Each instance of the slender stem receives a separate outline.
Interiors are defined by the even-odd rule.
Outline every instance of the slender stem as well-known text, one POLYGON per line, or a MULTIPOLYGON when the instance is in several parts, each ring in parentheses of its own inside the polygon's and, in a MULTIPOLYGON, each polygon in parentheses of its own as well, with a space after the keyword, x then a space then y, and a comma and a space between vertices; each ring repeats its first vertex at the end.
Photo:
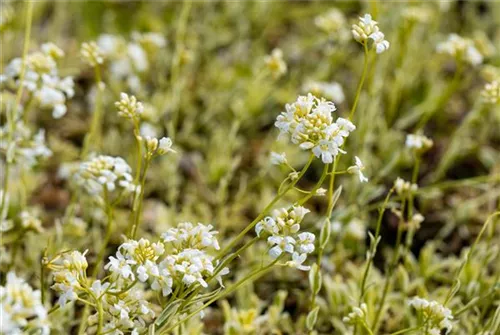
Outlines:
MULTIPOLYGON (((400 255, 400 244, 401 244, 404 220, 401 218, 398 225, 397 237, 395 247, 395 252, 392 260, 389 266, 386 276, 381 300, 379 304, 375 318, 373 322, 373 328, 375 329, 375 333, 378 333, 379 324, 381 319, 380 319, 382 314, 392 278, 393 274, 398 262, 400 255)), ((403 198, 401 209, 401 213, 404 213, 406 202, 403 198)))
POLYGON ((97 302, 98 322, 97 329, 97 335, 103 334, 102 333, 104 317, 104 313, 102 303, 100 299, 99 299, 95 302, 97 302))
MULTIPOLYGON (((457 282, 460 275, 464 268, 468 265, 469 261, 475 250, 476 245, 477 245, 489 224, 495 217, 500 215, 500 211, 498 211, 493 213, 488 217, 479 233, 471 247, 469 251, 466 255, 464 260, 454 276, 455 282, 457 282)), ((456 285, 452 285, 449 290, 446 298, 442 306, 446 306, 449 301, 450 301, 454 294, 456 285)))
POLYGON ((94 68, 96 84, 97 89, 92 118, 91 125, 89 132, 84 139, 84 143, 81 155, 83 157, 87 156, 89 152, 90 146, 94 143, 98 144, 100 136, 102 113, 103 110, 101 105, 102 103, 102 95, 104 87, 101 78, 101 73, 99 65, 96 65, 94 68))
MULTIPOLYGON (((167 333, 171 331, 178 326, 188 320, 195 315, 199 313, 214 302, 224 297, 233 292, 239 288, 247 282, 256 280, 266 273, 279 261, 281 257, 279 257, 269 264, 255 271, 251 274, 245 277, 237 282, 208 301, 205 304, 189 314, 164 331, 160 332, 160 334, 167 333)), ((161 331, 161 329, 158 330, 161 331)))
POLYGON ((134 219, 134 223, 131 230, 130 235, 133 238, 137 237, 136 236, 137 232, 140 222, 142 210, 144 195, 145 183, 148 169, 151 161, 151 157, 148 156, 145 161, 144 170, 141 181, 140 186, 140 193, 137 202, 137 208, 133 210, 135 211, 134 219))
POLYGON ((348 119, 351 120, 354 114, 360 97, 364 82, 365 81, 368 70, 368 48, 366 44, 366 43, 363 44, 364 50, 364 62, 362 75, 358 85, 353 105, 349 114, 349 115, 348 119))
POLYGON ((374 242, 370 249, 370 255, 368 258, 365 268, 363 276, 360 287, 360 295, 358 301, 358 305, 360 305, 364 296, 366 288, 366 283, 372 263, 376 253, 377 248, 377 241, 380 235, 381 224, 384 212, 385 212, 388 202, 395 188, 391 188, 386 197, 383 204, 379 209, 379 215, 377 220, 376 229, 374 237, 374 242))
POLYGON ((264 209, 245 229, 241 232, 225 247, 219 252, 216 258, 220 259, 230 251, 239 241, 244 236, 261 220, 274 205, 278 201, 291 189, 295 186, 297 182, 301 179, 311 164, 314 158, 314 154, 311 154, 309 160, 301 171, 296 179, 287 187, 280 193, 278 193, 275 197, 264 209))
POLYGON ((107 246, 111 237, 113 221, 113 207, 108 204, 106 212, 107 216, 107 222, 105 236, 99 253, 97 259, 97 261, 91 275, 94 279, 98 275, 101 264, 103 263, 106 252, 107 246))

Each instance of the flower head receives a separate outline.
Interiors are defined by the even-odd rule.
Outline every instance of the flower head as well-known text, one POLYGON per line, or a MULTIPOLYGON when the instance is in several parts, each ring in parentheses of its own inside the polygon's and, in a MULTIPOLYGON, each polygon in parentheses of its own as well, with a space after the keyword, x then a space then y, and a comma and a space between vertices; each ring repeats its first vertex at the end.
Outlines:
POLYGON ((364 164, 362 162, 359 157, 355 156, 355 165, 351 166, 347 169, 347 172, 353 174, 358 174, 361 183, 362 182, 367 182, 368 180, 368 178, 364 176, 362 172, 365 168, 364 164))

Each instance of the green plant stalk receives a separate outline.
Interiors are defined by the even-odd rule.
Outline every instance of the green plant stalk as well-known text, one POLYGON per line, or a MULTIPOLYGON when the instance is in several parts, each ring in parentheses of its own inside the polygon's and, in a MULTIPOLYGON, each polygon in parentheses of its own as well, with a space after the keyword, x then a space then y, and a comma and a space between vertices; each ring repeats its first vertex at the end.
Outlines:
POLYGON ((103 84, 101 78, 101 73, 99 65, 96 64, 94 68, 95 77, 96 81, 96 89, 97 87, 96 96, 90 130, 86 137, 85 136, 81 157, 86 157, 89 152, 91 144, 94 140, 97 145, 100 140, 100 136, 102 113, 103 110, 102 105, 102 100, 103 84))
POLYGON ((162 331, 163 326, 158 330, 161 334, 165 334, 171 331, 175 328, 188 320, 195 315, 199 313, 214 302, 224 297, 233 292, 242 286, 246 283, 251 281, 256 280, 262 276, 266 273, 280 260, 282 255, 269 264, 255 271, 251 274, 245 277, 229 287, 211 299, 202 306, 197 309, 189 314, 173 325, 166 329, 167 330, 162 331))
POLYGON ((354 115, 360 97, 364 82, 365 81, 368 70, 368 48, 366 44, 366 43, 363 44, 364 50, 364 62, 362 75, 359 83, 357 89, 354 101, 351 110, 349 114, 348 119, 351 120, 354 115))
POLYGON ((179 79, 180 65, 180 58, 181 52, 184 48, 184 38, 185 36, 187 23, 192 5, 192 0, 184 0, 177 26, 175 40, 176 45, 171 65, 170 74, 171 72, 171 82, 170 86, 172 87, 171 98, 173 101, 172 106, 174 110, 172 112, 172 120, 170 132, 170 136, 173 140, 175 137, 180 112, 178 106, 182 88, 179 79))
POLYGON ((151 157, 147 156, 145 160, 143 175, 142 176, 140 186, 140 193, 137 201, 137 207, 136 211, 134 208, 134 223, 130 231, 130 237, 134 239, 135 239, 141 219, 141 218, 144 196, 145 183, 148 169, 151 161, 151 157))
MULTIPOLYGON (((415 227, 411 224, 407 232, 406 239, 404 249, 404 257, 406 258, 409 252, 412 245, 413 239, 415 232, 415 227)), ((421 162, 421 158, 420 154, 416 153, 415 159, 415 163, 414 168, 412 174, 412 178, 411 180, 412 184, 417 184, 419 170, 421 162)), ((407 220, 409 223, 412 219, 414 210, 414 195, 411 191, 408 198, 409 199, 408 204, 408 213, 407 220)))
MULTIPOLYGON (((12 137, 16 129, 16 122, 15 118, 17 114, 18 107, 21 102, 24 87, 23 84, 26 71, 26 60, 29 48, 29 43, 30 39, 34 4, 32 1, 26 1, 26 21, 24 41, 22 59, 20 76, 19 79, 20 85, 17 91, 14 106, 13 105, 11 116, 7 113, 7 121, 9 125, 9 132, 7 138, 7 147, 9 147, 13 139, 12 137)), ((9 187, 11 163, 10 159, 6 159, 4 172, 3 189, 3 195, 0 206, 0 213, 3 213, 5 206, 9 187)))
MULTIPOLYGON (((360 305, 364 296, 366 289, 366 284, 369 273, 376 253, 376 248, 374 244, 370 249, 370 256, 367 261, 361 283, 360 288, 360 295, 358 301, 358 305, 360 305)), ((380 235, 381 225, 382 219, 388 204, 389 200, 391 196, 394 191, 394 188, 391 188, 388 193, 385 199, 383 205, 379 209, 379 213, 376 225, 375 235, 374 236, 375 241, 377 241, 380 235)))
MULTIPOLYGON (((112 230, 113 212, 113 206, 109 205, 107 190, 105 187, 105 196, 106 206, 107 222, 105 236, 100 250, 98 254, 96 263, 90 277, 96 279, 99 272, 101 266, 104 260, 104 257, 106 252, 107 246, 111 237, 112 230)), ((85 305, 80 322, 78 333, 80 335, 84 334, 86 322, 89 312, 89 306, 85 305)), ((99 307, 100 302, 96 300, 99 307)))
POLYGON ((500 211, 496 211, 489 216, 485 222, 483 226, 471 247, 469 251, 465 256, 464 260, 458 269, 454 276, 454 281, 456 284, 451 286, 446 297, 445 301, 443 302, 443 306, 446 306, 453 297, 459 284, 459 278, 464 268, 468 265, 469 261, 475 250, 477 244, 480 240, 485 231, 489 224, 496 216, 500 216, 500 211))
MULTIPOLYGON (((377 309, 377 312, 373 322, 373 329, 375 330, 375 334, 378 334, 378 330, 380 326, 380 323, 382 314, 392 278, 394 272, 398 263, 400 255, 400 247, 402 240, 402 235, 404 220, 400 218, 398 226, 397 237, 395 247, 395 252, 392 260, 389 266, 386 276, 382 296, 381 300, 377 309)), ((406 199, 403 199, 401 209, 401 213, 405 213, 404 212, 406 205, 406 199)))
POLYGON ((265 216, 274 205, 277 202, 291 189, 292 189, 303 176, 308 169, 312 162, 315 156, 311 153, 309 160, 301 171, 296 179, 287 187, 282 192, 277 194, 274 199, 270 202, 258 216, 224 248, 217 255, 216 259, 220 259, 230 251, 239 241, 244 236, 265 216))

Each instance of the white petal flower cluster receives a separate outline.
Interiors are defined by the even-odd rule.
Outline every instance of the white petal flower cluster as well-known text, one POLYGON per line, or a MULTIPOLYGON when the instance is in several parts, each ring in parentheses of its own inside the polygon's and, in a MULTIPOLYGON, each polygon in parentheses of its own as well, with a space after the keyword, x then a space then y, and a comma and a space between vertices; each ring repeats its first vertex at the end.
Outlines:
POLYGON ((122 157, 116 157, 101 155, 80 164, 78 171, 75 173, 74 178, 76 184, 82 187, 91 195, 96 195, 103 196, 105 191, 110 192, 117 190, 121 192, 134 192, 139 188, 133 183, 133 179, 131 175, 131 168, 122 157))
POLYGON ((35 290, 21 278, 16 276, 13 271, 7 273, 5 286, 0 286, 0 334, 16 335, 27 334, 30 330, 43 335, 49 334, 50 330, 47 318, 47 311, 41 302, 41 291, 35 290))
POLYGON ((307 81, 303 86, 303 91, 310 92, 314 95, 319 97, 323 97, 332 101, 339 104, 345 100, 345 96, 342 87, 339 83, 335 82, 327 82, 307 81))
POLYGON ((447 54, 454 57, 458 60, 464 60, 474 66, 481 64, 483 61, 483 56, 475 46, 473 41, 470 39, 462 37, 456 34, 450 34, 447 40, 438 44, 436 49, 438 53, 447 54))
POLYGON ((351 166, 347 169, 347 172, 351 174, 356 174, 359 176, 360 182, 366 182, 369 180, 368 179, 362 172, 365 168, 364 164, 362 162, 359 157, 355 156, 355 165, 351 166))
POLYGON ((73 301, 83 292, 82 288, 86 281, 86 271, 88 264, 85 256, 87 252, 81 253, 78 251, 73 251, 64 253, 57 256, 48 263, 47 267, 53 271, 54 283, 51 288, 59 293, 59 304, 63 306, 68 302, 73 301))
MULTIPOLYGON (((196 283, 204 287, 208 286, 206 279, 214 276, 217 263, 207 251, 208 248, 220 249, 216 236, 217 232, 212 230, 213 226, 200 224, 194 225, 189 222, 179 224, 178 228, 172 228, 162 235, 162 242, 152 243, 144 238, 138 241, 130 240, 120 246, 115 256, 111 256, 104 268, 111 273, 111 277, 116 282, 132 282, 137 280, 143 283, 149 283, 151 288, 155 291, 161 292, 164 297, 172 293, 174 284, 181 283, 188 287, 196 283)), ((222 269, 216 277, 229 273, 228 269, 222 269)))
POLYGON ((481 95, 483 99, 487 104, 496 105, 500 105, 500 82, 499 80, 495 80, 490 83, 487 83, 481 93, 481 95))
POLYGON ((270 163, 273 165, 279 165, 286 164, 287 162, 286 154, 284 152, 282 153, 271 152, 270 155, 270 163))
POLYGON ((370 47, 375 48, 377 54, 383 53, 385 51, 390 48, 390 43, 385 39, 385 35, 379 30, 378 23, 377 21, 373 20, 370 14, 366 14, 362 17, 359 17, 359 22, 352 25, 352 33, 355 40, 361 44, 366 45, 370 47))
MULTIPOLYGON (((57 119, 65 115, 67 111, 66 101, 74 96, 74 83, 72 77, 60 78, 58 72, 57 61, 64 56, 64 52, 52 43, 47 43, 42 45, 41 50, 28 55, 26 61, 26 70, 22 84, 29 92, 42 109, 52 110, 52 116, 57 119)), ((7 66, 4 73, 0 78, 0 82, 16 88, 20 85, 19 81, 21 76, 22 62, 22 58, 15 58, 7 66)))
POLYGON ((342 11, 336 8, 333 8, 326 13, 322 15, 315 17, 314 22, 315 25, 326 33, 333 35, 342 32, 346 25, 346 19, 342 11))
POLYGON ((339 118, 334 122, 332 114, 336 109, 333 102, 318 98, 311 94, 305 96, 299 96, 296 102, 286 105, 286 111, 281 113, 277 118, 275 125, 280 131, 280 135, 289 135, 292 142, 299 145, 302 150, 311 150, 317 158, 321 158, 324 163, 332 163, 334 157, 341 153, 345 153, 341 148, 345 140, 356 127, 348 120, 343 118, 339 118))
POLYGON ((281 49, 274 49, 271 53, 270 55, 265 56, 264 61, 268 69, 271 73, 274 78, 276 79, 280 77, 286 73, 287 71, 287 65, 283 58, 283 53, 281 49))
POLYGON ((117 80, 125 80, 130 90, 136 92, 140 90, 141 86, 140 75, 148 71, 151 67, 151 65, 159 50, 166 46, 166 40, 160 33, 140 33, 134 32, 132 35, 132 41, 128 42, 120 36, 107 34, 101 34, 97 40, 97 44, 103 56, 109 63, 109 69, 112 77, 117 80))
POLYGON ((424 151, 430 149, 433 145, 433 141, 429 138, 423 135, 419 134, 408 134, 406 138, 406 140, 405 144, 407 148, 412 149, 419 151, 424 151))
MULTIPOLYGON (((147 293, 139 287, 134 287, 119 294, 105 294, 109 292, 109 283, 103 284, 98 280, 93 283, 91 290, 101 299, 104 312, 104 320, 103 333, 116 335, 133 334, 141 334, 147 331, 147 326, 156 316, 152 304, 145 299, 147 293)), ((96 323, 98 319, 98 314, 96 313, 89 317, 89 324, 91 325, 96 323)))
POLYGON ((118 109, 118 115, 124 118, 137 121, 139 120, 142 113, 143 113, 144 109, 142 102, 138 101, 134 95, 130 96, 127 94, 122 92, 120 95, 120 101, 115 102, 115 105, 118 109))
POLYGON ((172 149, 172 144, 173 146, 172 140, 168 137, 163 137, 160 139, 155 138, 147 136, 146 135, 145 141, 146 149, 148 153, 151 157, 158 155, 160 155, 158 156, 164 155, 170 152, 174 152, 176 151, 172 149))
POLYGON ((24 168, 31 168, 42 160, 52 156, 52 151, 46 146, 45 135, 45 131, 42 129, 38 130, 35 134, 26 126, 22 120, 18 120, 14 128, 14 133, 9 133, 12 131, 8 124, 3 125, 0 129, 0 152, 6 157, 6 161, 17 165, 24 168))
POLYGON ((89 41, 91 42, 86 42, 82 43, 80 53, 84 61, 93 67, 103 64, 104 60, 102 53, 102 51, 100 50, 98 45, 93 41, 89 41))
POLYGON ((350 325, 355 325, 366 320, 367 314, 368 313, 367 309, 367 305, 365 303, 361 303, 360 307, 354 307, 352 311, 347 316, 343 318, 343 322, 350 325))
POLYGON ((445 334, 451 333, 453 316, 451 310, 445 307, 439 303, 435 301, 429 301, 425 299, 418 297, 414 297, 408 302, 409 306, 414 307, 417 312, 422 314, 424 320, 426 320, 426 324, 429 329, 428 334, 443 334, 441 330, 445 330, 445 334))
POLYGON ((315 248, 314 244, 315 240, 315 235, 308 232, 300 232, 300 224, 306 214, 311 211, 301 206, 294 206, 288 209, 284 208, 278 209, 274 211, 272 216, 267 216, 255 226, 256 236, 267 235, 267 241, 270 247, 269 254, 274 259, 279 257, 284 253, 291 254, 292 260, 286 263, 289 266, 297 268, 306 272, 310 267, 303 264, 309 254, 313 252, 315 248))
POLYGON ((394 187, 395 189, 397 194, 401 196, 416 192, 418 188, 418 184, 413 184, 399 177, 395 180, 394 187))

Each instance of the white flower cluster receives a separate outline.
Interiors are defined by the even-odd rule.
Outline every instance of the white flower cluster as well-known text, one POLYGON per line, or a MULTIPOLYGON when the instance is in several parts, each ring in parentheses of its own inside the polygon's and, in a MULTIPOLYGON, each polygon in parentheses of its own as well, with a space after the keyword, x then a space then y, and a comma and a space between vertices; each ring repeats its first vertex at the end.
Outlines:
POLYGON ((16 164, 21 167, 26 168, 32 167, 42 160, 51 156, 53 152, 46 146, 45 137, 45 132, 42 128, 35 134, 26 126, 22 120, 16 122, 13 133, 9 133, 13 130, 6 124, 0 127, 0 151, 6 158, 7 162, 16 164))
POLYGON ((333 35, 334 34, 342 33, 344 28, 346 25, 346 19, 342 11, 336 8, 333 8, 326 13, 322 15, 315 17, 314 22, 317 27, 322 30, 326 33, 333 35))
POLYGON ((132 282, 137 279, 141 282, 150 284, 151 289, 161 292, 164 297, 171 293, 174 285, 181 283, 188 287, 196 283, 204 287, 208 286, 206 279, 215 276, 220 280, 220 276, 228 273, 227 268, 223 269, 216 275, 215 270, 217 263, 212 256, 207 253, 207 248, 219 249, 219 245, 215 236, 217 232, 212 230, 213 226, 200 224, 194 225, 189 222, 179 224, 177 228, 172 228, 162 235, 162 241, 155 243, 142 239, 138 241, 130 240, 120 246, 115 256, 111 256, 105 267, 111 274, 111 278, 116 282, 132 282))
POLYGON ((127 94, 122 92, 120 95, 120 101, 115 102, 115 105, 118 109, 118 115, 124 118, 136 121, 140 119, 142 112, 143 114, 144 108, 142 102, 138 101, 134 95, 130 96, 127 94))
POLYGON ((91 42, 86 42, 82 43, 80 52, 83 59, 86 62, 93 67, 94 67, 98 65, 103 64, 104 60, 102 53, 98 45, 93 41, 89 41, 91 42))
POLYGON ((327 82, 307 81, 303 86, 303 90, 306 92, 311 92, 313 95, 326 98, 331 100, 335 103, 341 104, 345 100, 345 96, 342 87, 339 83, 335 82, 327 82))
POLYGON ((433 141, 429 138, 423 135, 417 134, 408 134, 406 138, 406 140, 405 144, 407 148, 412 149, 419 151, 424 151, 430 149, 433 145, 433 141))
POLYGON ((483 61, 483 56, 475 46, 473 41, 469 39, 460 36, 456 34, 450 34, 447 40, 438 44, 436 50, 440 53, 447 54, 460 60, 464 60, 474 66, 481 64, 483 61))
POLYGON ((308 255, 313 252, 315 248, 314 244, 315 238, 314 234, 307 232, 300 233, 300 224, 306 214, 311 211, 301 206, 294 206, 288 209, 284 208, 275 210, 272 216, 267 216, 255 226, 256 235, 260 237, 263 234, 269 235, 267 241, 270 247, 269 254, 274 259, 278 258, 285 252, 291 255, 292 260, 285 263, 289 266, 305 271, 309 270, 310 266, 303 265, 308 255))
POLYGON ((41 291, 35 290, 21 278, 17 277, 15 273, 11 271, 7 274, 5 286, 0 286, 0 334, 19 335, 28 333, 28 329, 37 331, 37 334, 45 335, 50 333, 50 330, 47 318, 47 311, 41 302, 41 291))
POLYGON ((125 80, 132 91, 137 91, 141 89, 140 75, 148 71, 159 49, 164 48, 166 44, 165 38, 160 33, 140 33, 134 32, 132 35, 132 42, 125 41, 122 37, 108 34, 100 35, 96 42, 102 55, 109 63, 109 68, 112 78, 119 80, 125 80))
POLYGON ((70 251, 57 256, 48 263, 47 267, 53 271, 54 279, 54 283, 51 288, 59 293, 59 304, 63 306, 67 303, 76 300, 83 291, 83 287, 86 283, 86 271, 88 264, 85 256, 87 252, 81 253, 78 251, 70 251))
POLYGON ((355 325, 361 322, 365 322, 367 315, 367 306, 365 303, 361 303, 360 307, 354 307, 352 311, 347 316, 343 318, 343 322, 350 325, 355 325))
POLYGON ((499 105, 500 103, 500 82, 499 80, 495 80, 491 82, 486 84, 482 92, 481 91, 481 95, 485 102, 492 105, 499 105))
POLYGON ((399 177, 395 180, 394 187, 395 189, 397 194, 401 196, 416 192, 418 188, 418 184, 413 184, 399 177))
POLYGON ((370 46, 374 48, 378 54, 382 53, 390 48, 390 43, 385 39, 385 35, 379 30, 378 23, 377 21, 373 20, 370 14, 366 14, 362 17, 359 17, 359 22, 352 25, 352 33, 355 40, 360 43, 364 45, 370 46))
POLYGON ((22 58, 14 58, 5 69, 5 73, 0 76, 0 83, 5 83, 12 86, 17 87, 21 84, 29 91, 31 95, 38 103, 41 108, 52 110, 52 116, 59 119, 67 113, 66 101, 74 96, 74 83, 72 77, 59 78, 58 72, 57 61, 64 56, 64 52, 52 43, 46 43, 41 46, 41 50, 28 55, 26 61, 26 70, 23 82, 19 82, 21 74, 22 64, 22 58))
POLYGON ((287 65, 285 61, 283 59, 283 53, 281 49, 274 49, 270 55, 265 56, 264 61, 268 69, 271 73, 274 78, 276 79, 280 77, 286 73, 287 71, 287 65))
POLYGON ((146 135, 145 142, 146 148, 149 155, 153 156, 160 155, 164 155, 170 152, 174 152, 176 151, 172 149, 172 144, 173 146, 172 140, 168 137, 163 137, 160 139, 154 138, 147 136, 146 135))
POLYGON ((356 127, 348 120, 343 118, 339 118, 334 122, 332 114, 336 109, 334 103, 323 99, 319 99, 311 94, 305 96, 299 96, 296 102, 286 105, 286 111, 281 113, 277 118, 275 125, 280 131, 280 135, 289 135, 293 143, 298 144, 302 150, 311 150, 317 158, 321 158, 324 163, 332 163, 334 157, 340 153, 346 153, 341 148, 345 140, 356 127))
POLYGON ((445 334, 449 334, 452 328, 452 324, 453 316, 451 310, 445 307, 439 303, 435 301, 429 301, 425 299, 419 297, 415 297, 410 300, 408 304, 413 307, 418 311, 416 312, 422 313, 423 319, 426 323, 428 327, 428 334, 433 335, 441 335, 444 328, 445 334))
POLYGON ((103 196, 105 191, 108 192, 112 192, 116 190, 120 190, 120 192, 132 192, 137 191, 139 187, 134 184, 131 174, 131 168, 123 158, 101 155, 81 163, 74 177, 76 184, 82 187, 91 195, 103 196))

